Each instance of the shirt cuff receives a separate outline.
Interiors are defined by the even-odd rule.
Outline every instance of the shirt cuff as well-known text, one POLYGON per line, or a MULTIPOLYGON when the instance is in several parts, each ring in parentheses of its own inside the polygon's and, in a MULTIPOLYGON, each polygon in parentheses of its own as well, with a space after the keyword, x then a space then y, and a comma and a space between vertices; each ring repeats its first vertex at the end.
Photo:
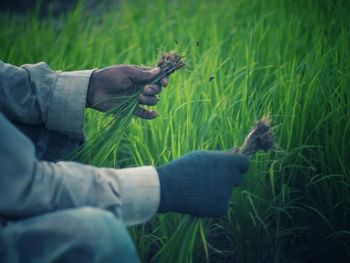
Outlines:
POLYGON ((53 93, 48 110, 48 120, 46 124, 46 128, 58 131, 66 135, 71 139, 84 140, 84 134, 83 130, 84 122, 84 112, 86 105, 86 100, 89 81, 93 70, 82 70, 84 71, 59 72, 57 78, 53 93))
POLYGON ((121 212, 124 223, 129 226, 131 225, 135 225, 144 223, 154 216, 158 210, 160 199, 160 185, 157 170, 151 166, 142 166, 144 167, 129 168, 116 170, 112 169, 116 174, 116 178, 119 187, 121 198, 121 212))

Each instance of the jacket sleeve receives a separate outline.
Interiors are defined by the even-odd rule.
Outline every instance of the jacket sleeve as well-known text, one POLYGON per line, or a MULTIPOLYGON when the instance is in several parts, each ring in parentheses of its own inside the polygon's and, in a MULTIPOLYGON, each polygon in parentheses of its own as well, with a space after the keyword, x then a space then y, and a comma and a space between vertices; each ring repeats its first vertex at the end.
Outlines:
MULTIPOLYGON (((0 218, 11 219, 21 219, 49 212, 70 208, 89 206, 109 210, 124 221, 128 225, 133 225, 145 222, 155 214, 158 208, 160 195, 159 181, 156 169, 148 166, 136 168, 122 169, 98 168, 73 162, 60 162, 56 163, 36 160, 33 143, 17 129, 0 113, 0 218)), ((33 115, 32 120, 37 118, 33 115)))
POLYGON ((71 139, 82 141, 84 138, 83 130, 84 118, 84 111, 86 104, 86 99, 89 80, 93 70, 74 71, 70 72, 53 71, 46 63, 40 63, 32 65, 24 65, 19 67, 4 63, 0 59, 0 110, 9 119, 20 123, 34 125, 43 124, 47 130, 52 130, 63 134, 67 136, 71 139))

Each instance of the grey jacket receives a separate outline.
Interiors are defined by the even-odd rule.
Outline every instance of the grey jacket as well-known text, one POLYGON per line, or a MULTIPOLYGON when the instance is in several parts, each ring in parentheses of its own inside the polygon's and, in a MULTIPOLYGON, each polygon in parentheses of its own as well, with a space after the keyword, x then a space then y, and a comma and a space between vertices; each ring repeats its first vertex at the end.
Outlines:
POLYGON ((78 147, 84 141, 84 112, 88 85, 92 70, 67 72, 55 72, 47 64, 43 63, 18 67, 0 61, 0 217, 10 220, 26 218, 41 214, 69 208, 88 206, 97 207, 111 211, 128 225, 132 225, 142 223, 150 219, 157 211, 159 204, 160 192, 158 176, 155 168, 149 166, 124 169, 98 168, 73 162, 54 162, 78 147))

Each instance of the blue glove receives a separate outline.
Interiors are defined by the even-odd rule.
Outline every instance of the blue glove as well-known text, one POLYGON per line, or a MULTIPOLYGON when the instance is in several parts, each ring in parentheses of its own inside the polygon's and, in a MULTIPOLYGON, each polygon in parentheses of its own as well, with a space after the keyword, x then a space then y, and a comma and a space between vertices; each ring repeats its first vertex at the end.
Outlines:
POLYGON ((243 179, 243 175, 247 170, 249 166, 249 161, 247 157, 222 151, 194 151, 161 167, 157 168, 160 182, 161 196, 158 212, 172 212, 185 213, 200 216, 224 216, 227 214, 229 201, 232 193, 232 188, 241 184, 243 179))

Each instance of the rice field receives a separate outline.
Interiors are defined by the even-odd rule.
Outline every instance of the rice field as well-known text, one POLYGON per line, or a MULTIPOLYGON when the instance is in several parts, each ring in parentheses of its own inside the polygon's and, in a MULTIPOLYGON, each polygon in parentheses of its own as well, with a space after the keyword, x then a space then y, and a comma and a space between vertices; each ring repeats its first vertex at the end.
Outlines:
MULTIPOLYGON (((162 93, 156 109, 161 113, 155 121, 132 120, 120 140, 101 140, 82 161, 98 166, 123 167, 145 165, 161 165, 195 149, 207 149, 224 150, 241 145, 247 132, 255 121, 268 114, 272 118, 278 146, 272 154, 259 154, 252 159, 249 171, 242 186, 234 189, 229 214, 221 219, 197 218, 175 214, 158 215, 148 223, 130 229, 142 262, 350 262, 350 2, 325 0, 276 0, 266 1, 254 0, 218 1, 173 0, 141 1, 118 1, 108 8, 85 9, 83 2, 66 15, 40 17, 36 11, 26 14, 0 13, 0 59, 16 65, 46 61, 56 70, 68 70, 100 68, 115 64, 142 64, 150 66, 157 64, 160 51, 175 50, 187 56, 187 70, 171 75, 169 86, 162 93)), ((99 113, 87 109, 86 116, 87 139, 92 140, 108 127, 108 120, 99 113)))

